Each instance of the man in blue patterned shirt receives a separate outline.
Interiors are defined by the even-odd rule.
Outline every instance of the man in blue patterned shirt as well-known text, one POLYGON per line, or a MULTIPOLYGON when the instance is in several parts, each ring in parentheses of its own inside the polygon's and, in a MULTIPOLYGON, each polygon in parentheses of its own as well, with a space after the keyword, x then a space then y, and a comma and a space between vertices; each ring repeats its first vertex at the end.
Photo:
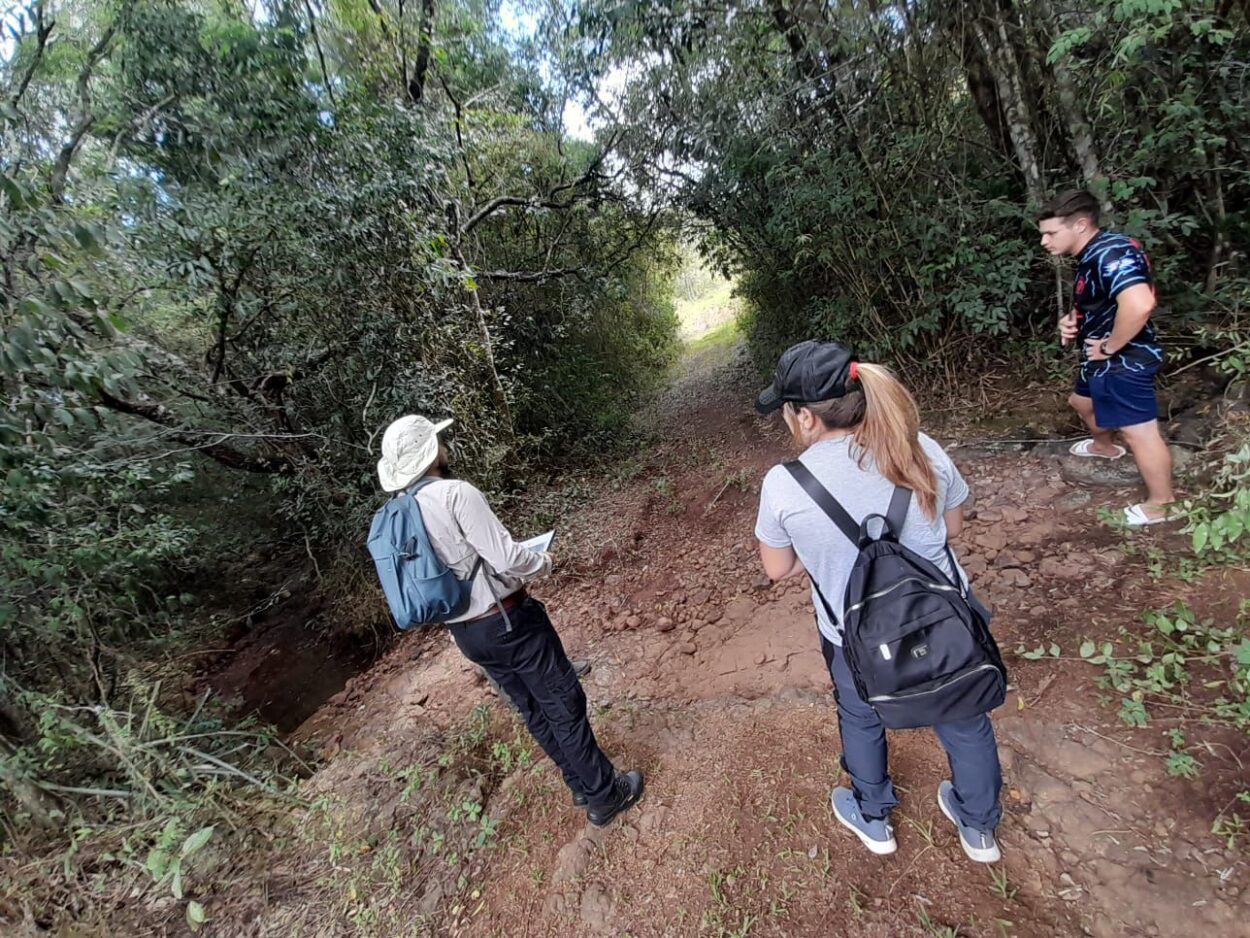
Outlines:
POLYGON ((1059 329, 1063 345, 1078 339, 1081 356, 1080 370, 1069 402, 1092 431, 1092 437, 1072 445, 1070 452, 1077 457, 1118 459, 1126 452, 1112 440, 1117 429, 1132 452, 1147 488, 1147 501, 1125 508, 1125 520, 1132 526, 1167 520, 1169 504, 1173 501, 1171 453, 1159 430, 1154 377, 1164 357, 1149 317, 1157 304, 1149 259, 1139 241, 1117 232, 1099 228, 1099 202, 1085 190, 1061 193, 1044 206, 1037 215, 1042 247, 1052 254, 1077 258, 1072 309, 1060 319, 1059 329))

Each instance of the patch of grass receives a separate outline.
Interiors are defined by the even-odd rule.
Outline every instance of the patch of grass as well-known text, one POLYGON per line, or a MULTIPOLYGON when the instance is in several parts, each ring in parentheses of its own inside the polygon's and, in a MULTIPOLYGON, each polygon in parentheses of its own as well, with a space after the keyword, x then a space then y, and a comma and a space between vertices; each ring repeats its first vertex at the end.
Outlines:
POLYGON ((927 821, 922 824, 908 816, 903 819, 917 832, 927 845, 931 847, 935 846, 935 829, 932 821, 927 821))
MULTIPOLYGON (((688 336, 704 323, 712 323, 725 316, 731 321, 736 320, 741 302, 732 295, 733 285, 731 281, 718 278, 718 282, 709 289, 689 300, 679 300, 675 308, 682 334, 688 336)), ((693 337, 699 337, 697 333, 693 337)))
POLYGON ((1005 867, 990 867, 991 889, 994 895, 1006 901, 1013 901, 1019 890, 1009 883, 1008 874, 1005 867))
POLYGON ((700 336, 687 342, 686 348, 691 353, 704 351, 717 346, 729 346, 737 339, 739 332, 737 321, 731 318, 700 336))
POLYGON ((665 512, 671 515, 682 514, 686 509, 686 505, 677 494, 673 481, 666 476, 661 476, 654 481, 654 487, 657 494, 665 501, 664 508, 665 512))
MULTIPOLYGON (((1162 609, 1145 610, 1140 617, 1145 628, 1120 628, 1119 642, 1084 640, 1077 651, 1080 659, 1103 670, 1098 685, 1119 697, 1121 721, 1130 726, 1144 728, 1163 715, 1189 717, 1191 734, 1199 734, 1208 726, 1250 737, 1250 600, 1242 599, 1234 622, 1218 622, 1212 617, 1201 617, 1182 600, 1162 609)), ((1185 731, 1176 726, 1164 732, 1171 746, 1162 755, 1170 775, 1193 780, 1202 776, 1203 764, 1191 752, 1214 752, 1203 740, 1188 742, 1185 731)), ((1231 847, 1241 837, 1245 820, 1235 809, 1236 805, 1250 803, 1250 788, 1241 788, 1217 814, 1211 831, 1228 839, 1231 847)))
MULTIPOLYGON (((371 786, 367 800, 324 799, 298 821, 303 850, 292 851, 308 857, 302 864, 315 875, 315 893, 300 897, 310 915, 364 938, 413 933, 409 904, 414 883, 439 891, 439 916, 448 908, 453 916, 471 909, 482 898, 477 879, 480 853, 495 844, 499 836, 498 822, 487 805, 500 780, 513 771, 527 769, 533 752, 515 717, 499 718, 483 705, 474 709, 453 735, 430 738, 423 749, 405 756, 407 764, 395 771, 388 763, 372 775, 383 784, 371 786)), ((542 885, 543 871, 536 867, 530 872, 536 885, 542 885)))
POLYGON ((933 922, 922 904, 917 906, 917 920, 932 938, 958 938, 959 934, 958 926, 941 925, 933 922))
POLYGON ((857 887, 851 886, 848 898, 848 906, 856 917, 863 916, 863 895, 857 887))

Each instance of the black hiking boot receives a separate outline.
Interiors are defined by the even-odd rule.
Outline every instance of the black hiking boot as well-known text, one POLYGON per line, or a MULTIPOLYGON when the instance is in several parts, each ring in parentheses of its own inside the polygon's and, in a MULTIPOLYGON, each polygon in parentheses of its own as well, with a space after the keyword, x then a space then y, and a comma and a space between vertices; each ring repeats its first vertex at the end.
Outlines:
POLYGON ((587 815, 589 822, 596 827, 605 827, 618 815, 637 803, 643 794, 644 786, 644 778, 641 772, 635 770, 616 774, 611 802, 601 808, 588 808, 587 815))
POLYGON ((572 803, 575 808, 586 808, 588 802, 586 796, 582 792, 574 791, 572 794, 572 803))

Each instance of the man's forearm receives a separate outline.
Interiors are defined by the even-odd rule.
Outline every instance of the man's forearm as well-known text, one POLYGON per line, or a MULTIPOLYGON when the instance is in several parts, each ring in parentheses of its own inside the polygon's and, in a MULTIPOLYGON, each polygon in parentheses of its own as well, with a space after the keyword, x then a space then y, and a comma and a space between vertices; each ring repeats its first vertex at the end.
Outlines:
POLYGON ((1112 354, 1119 352, 1137 336, 1149 320, 1152 310, 1141 311, 1119 309, 1116 315, 1112 331, 1105 341, 1106 350, 1112 354))

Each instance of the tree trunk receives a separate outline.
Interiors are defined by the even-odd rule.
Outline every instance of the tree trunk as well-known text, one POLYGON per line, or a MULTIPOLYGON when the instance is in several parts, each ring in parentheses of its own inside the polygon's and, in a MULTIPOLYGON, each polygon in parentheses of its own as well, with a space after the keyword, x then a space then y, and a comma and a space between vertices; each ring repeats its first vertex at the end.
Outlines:
POLYGON ((992 71, 989 67, 983 50, 972 32, 965 29, 963 36, 963 62, 968 90, 998 152, 1007 160, 1012 160, 1014 152, 1011 137, 1006 125, 1005 117, 992 71))
MULTIPOLYGON (((510 438, 515 436, 515 429, 505 389, 497 369, 496 361, 493 352, 493 342, 486 316, 480 300, 476 283, 468 291, 470 298, 470 304, 474 312, 479 334, 492 380, 494 398, 504 417, 510 438)), ((458 242, 452 241, 456 259, 460 264, 464 277, 474 278, 474 271, 468 263, 458 242)))
MULTIPOLYGON (((1095 148, 1091 126, 1080 103, 1075 78, 1061 56, 1051 66, 1062 118, 1067 129, 1073 151, 1077 159, 1085 185, 1098 196, 1103 203, 1104 210, 1109 210, 1105 182, 1095 148)), ((1035 8, 1044 21, 1043 36, 1049 36, 1052 30, 1058 28, 1058 22, 1049 0, 1037 0, 1035 8)))
POLYGON ((418 26, 418 50, 413 75, 408 83, 409 96, 414 104, 420 105, 423 99, 427 73, 431 55, 432 36, 434 28, 435 0, 422 0, 421 13, 418 26))
POLYGON ((1024 95, 1019 66, 1000 11, 995 6, 991 27, 987 28, 982 21, 975 19, 970 22, 989 66, 1006 118, 1008 130, 1019 169, 1023 177, 1030 202, 1037 206, 1045 200, 1041 169, 1038 155, 1039 149, 1030 108, 1024 95))

